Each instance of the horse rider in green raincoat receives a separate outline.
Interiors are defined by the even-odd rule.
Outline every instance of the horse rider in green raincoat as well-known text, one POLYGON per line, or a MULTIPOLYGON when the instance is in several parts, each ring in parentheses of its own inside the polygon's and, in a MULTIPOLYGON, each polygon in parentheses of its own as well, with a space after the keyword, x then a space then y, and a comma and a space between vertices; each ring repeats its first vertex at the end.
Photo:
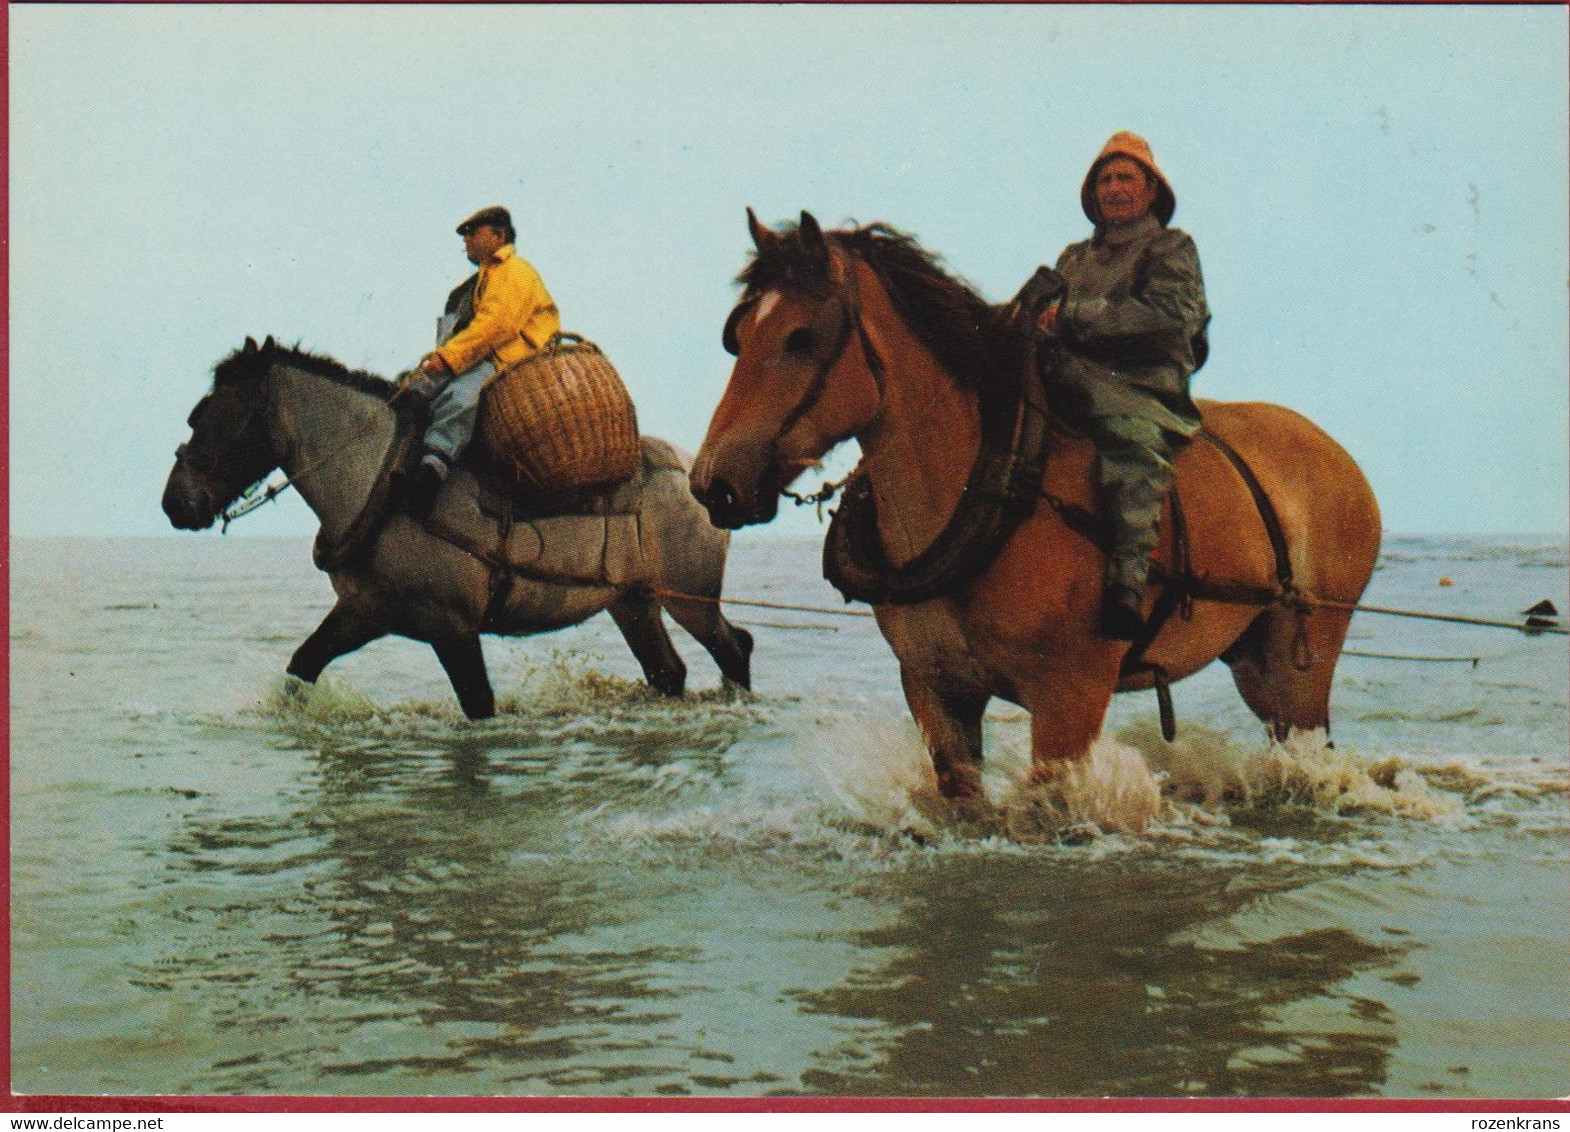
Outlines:
POLYGON ((1176 198, 1143 137, 1122 131, 1111 138, 1091 166, 1080 191, 1083 209, 1096 228, 1090 239, 1066 247, 1056 265, 1066 290, 1040 313, 1036 328, 1048 341, 1048 385, 1056 407, 1091 436, 1097 450, 1098 503, 1110 530, 1099 631, 1113 639, 1138 640, 1144 629, 1141 607, 1164 498, 1173 484, 1172 461, 1200 428, 1200 417, 1189 393, 1190 377, 1206 358, 1208 312, 1196 246, 1188 234, 1169 226, 1176 198))

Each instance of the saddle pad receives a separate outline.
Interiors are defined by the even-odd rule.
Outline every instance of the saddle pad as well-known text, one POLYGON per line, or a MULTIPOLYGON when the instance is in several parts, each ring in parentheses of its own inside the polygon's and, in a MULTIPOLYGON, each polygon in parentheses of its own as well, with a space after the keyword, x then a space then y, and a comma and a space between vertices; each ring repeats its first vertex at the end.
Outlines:
POLYGON ((524 573, 571 581, 619 585, 638 581, 642 576, 643 554, 639 516, 634 512, 571 514, 527 518, 516 515, 509 524, 489 504, 486 491, 470 474, 456 473, 440 497, 426 525, 435 533, 494 565, 504 565, 524 573))
POLYGON ((515 498, 503 495, 465 468, 460 468, 444 489, 425 525, 429 530, 497 568, 509 568, 544 579, 621 586, 646 580, 646 562, 658 553, 655 528, 643 529, 640 508, 673 492, 686 496, 690 457, 663 439, 642 437, 642 473, 608 490, 552 499, 515 498))
POLYGON ((678 473, 685 478, 691 460, 669 442, 653 437, 645 436, 641 438, 642 458, 641 473, 604 489, 549 495, 526 489, 513 491, 485 475, 483 469, 474 469, 481 483, 480 507, 488 514, 499 515, 510 505, 514 518, 532 520, 559 516, 635 514, 642 506, 649 482, 659 473, 678 473))
POLYGON ((638 516, 629 514, 606 515, 568 515, 518 522, 512 527, 503 558, 507 564, 527 574, 570 580, 600 582, 617 586, 636 582, 644 575, 638 516))

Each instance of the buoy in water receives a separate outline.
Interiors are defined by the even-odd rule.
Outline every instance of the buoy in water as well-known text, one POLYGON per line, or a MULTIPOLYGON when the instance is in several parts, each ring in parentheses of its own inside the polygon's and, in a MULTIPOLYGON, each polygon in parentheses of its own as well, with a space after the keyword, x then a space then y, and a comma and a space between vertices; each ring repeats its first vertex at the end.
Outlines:
POLYGON ((1558 626, 1560 622, 1557 609, 1550 600, 1544 599, 1528 609, 1521 611, 1522 615, 1526 617, 1525 624, 1529 629, 1540 629, 1558 626))
POLYGON ((1441 576, 1438 581, 1438 586, 1445 587, 1453 586, 1454 582, 1452 578, 1447 576, 1441 576))

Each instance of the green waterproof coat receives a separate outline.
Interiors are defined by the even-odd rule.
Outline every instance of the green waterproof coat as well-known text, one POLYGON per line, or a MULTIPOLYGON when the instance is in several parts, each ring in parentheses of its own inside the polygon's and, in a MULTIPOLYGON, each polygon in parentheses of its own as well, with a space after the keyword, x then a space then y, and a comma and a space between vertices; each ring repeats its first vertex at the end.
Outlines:
POLYGON ((1057 316, 1059 342, 1053 391, 1071 420, 1130 416, 1154 422, 1170 432, 1189 438, 1199 429, 1199 414, 1189 394, 1190 375, 1203 363, 1207 346, 1204 332, 1209 319, 1198 256, 1193 240, 1181 230, 1165 227, 1151 214, 1125 224, 1099 226, 1092 239, 1066 247, 1056 266, 1068 285, 1057 316))

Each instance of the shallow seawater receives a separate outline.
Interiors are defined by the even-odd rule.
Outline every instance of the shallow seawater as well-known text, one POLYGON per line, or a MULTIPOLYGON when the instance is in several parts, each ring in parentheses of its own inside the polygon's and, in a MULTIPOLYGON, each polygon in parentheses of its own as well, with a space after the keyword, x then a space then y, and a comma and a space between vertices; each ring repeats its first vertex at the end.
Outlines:
MULTIPOLYGON (((1176 687, 1178 742, 1159 739, 1152 695, 1120 698, 1080 782, 1052 793, 1028 785, 1027 717, 1003 704, 988 716, 987 806, 957 811, 938 799, 888 651, 869 620, 735 608, 757 638, 754 693, 729 692, 696 642, 672 630, 690 671, 689 696, 676 702, 649 693, 608 617, 545 638, 486 642, 502 712, 483 724, 463 721, 429 649, 388 639, 336 663, 315 689, 286 683, 281 668, 332 600, 304 541, 206 537, 13 542, 11 623, 13 1079, 19 1093, 1075 1096, 1562 1097, 1570 1037, 1570 818, 1566 639, 1359 614, 1349 650, 1481 658, 1477 664, 1345 657, 1337 676, 1333 748, 1314 736, 1268 745, 1219 665, 1176 687)), ((1507 619, 1544 596, 1567 608, 1564 545, 1536 538, 1390 538, 1369 602, 1507 619)), ((738 538, 726 591, 776 602, 838 607, 809 544, 738 538)))

